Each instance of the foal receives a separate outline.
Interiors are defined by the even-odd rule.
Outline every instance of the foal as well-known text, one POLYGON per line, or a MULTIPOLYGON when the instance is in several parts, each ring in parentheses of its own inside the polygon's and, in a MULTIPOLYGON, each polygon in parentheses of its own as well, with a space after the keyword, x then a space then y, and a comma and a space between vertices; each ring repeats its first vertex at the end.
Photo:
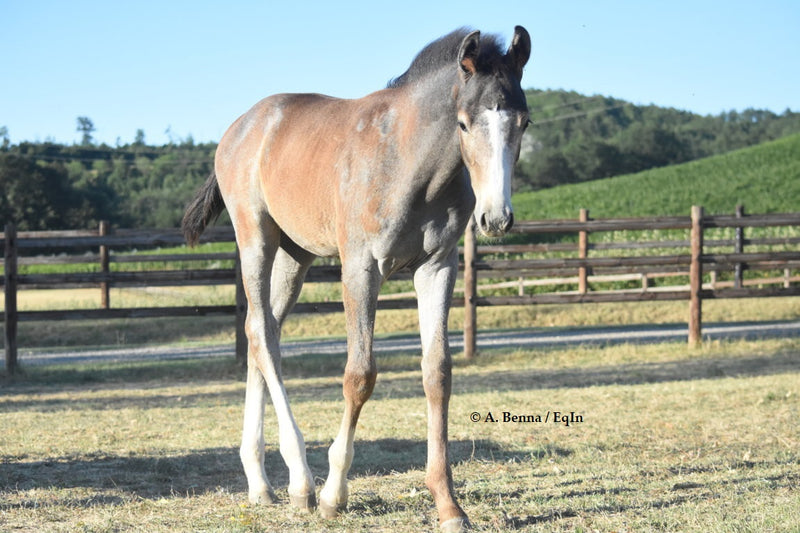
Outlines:
POLYGON ((331 518, 347 507, 347 476, 353 457, 353 440, 359 413, 372 392, 377 372, 372 347, 378 293, 384 280, 400 268, 410 267, 418 296, 423 380, 428 409, 427 486, 433 495, 442 529, 454 532, 469 527, 467 516, 456 501, 448 458, 447 425, 451 380, 451 361, 447 332, 447 319, 458 266, 457 243, 472 215, 480 231, 489 236, 503 236, 513 224, 509 187, 523 133, 529 121, 526 99, 519 83, 532 46, 526 29, 516 26, 510 47, 504 51, 497 37, 461 29, 445 36, 422 49, 405 73, 390 82, 387 88, 359 99, 345 100, 314 94, 278 94, 260 101, 231 126, 217 147, 215 170, 187 208, 182 227, 188 242, 195 245, 204 229, 227 207, 235 229, 247 302, 248 368, 241 455, 253 504, 276 501, 265 472, 263 420, 267 391, 277 413, 280 451, 290 471, 288 491, 292 505, 311 508, 316 506, 314 479, 306 461, 305 443, 292 414, 280 372, 280 327, 298 297, 306 273, 315 257, 339 255, 342 265, 342 291, 348 341, 348 356, 343 378, 344 413, 337 436, 329 450, 330 473, 319 495, 320 513, 331 518))

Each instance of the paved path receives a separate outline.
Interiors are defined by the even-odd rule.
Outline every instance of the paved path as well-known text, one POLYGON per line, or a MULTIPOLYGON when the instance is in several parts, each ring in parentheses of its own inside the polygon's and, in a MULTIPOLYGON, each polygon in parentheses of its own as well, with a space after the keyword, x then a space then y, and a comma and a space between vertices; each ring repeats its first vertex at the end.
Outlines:
MULTIPOLYGON (((530 348, 590 344, 604 344, 676 342, 686 342, 688 331, 686 325, 633 326, 564 328, 542 328, 497 332, 483 332, 478 334, 478 348, 530 348)), ((233 345, 195 347, 125 347, 109 349, 72 351, 55 350, 28 352, 21 350, 18 357, 21 365, 37 365, 71 363, 91 363, 156 359, 176 359, 194 357, 234 357, 233 345)), ((703 329, 703 339, 751 339, 800 336, 800 320, 792 321, 744 323, 706 324, 703 329)), ((283 355, 287 357, 308 353, 342 354, 346 351, 345 339, 325 340, 313 340, 289 341, 282 344, 283 355)), ((419 338, 413 335, 375 339, 375 350, 379 353, 406 352, 420 352, 419 338)), ((463 339, 461 334, 450 334, 451 347, 456 351, 463 349, 463 339)), ((0 361, 0 368, 4 368, 4 362, 0 361)))

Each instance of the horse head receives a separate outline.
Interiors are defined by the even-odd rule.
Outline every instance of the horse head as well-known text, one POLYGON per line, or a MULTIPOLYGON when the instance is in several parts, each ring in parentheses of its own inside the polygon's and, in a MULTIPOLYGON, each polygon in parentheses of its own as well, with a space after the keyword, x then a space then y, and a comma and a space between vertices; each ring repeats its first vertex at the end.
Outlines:
POLYGON ((503 235, 513 226, 513 214, 510 198, 514 166, 519 156, 522 137, 529 122, 529 116, 525 95, 520 85, 523 69, 530 56, 531 44, 528 32, 522 26, 517 26, 510 46, 505 54, 482 49, 480 32, 476 31, 465 36, 458 52, 457 67, 459 71, 456 99, 458 135, 462 159, 469 173, 476 200, 474 215, 478 227, 485 236, 498 237, 503 235))

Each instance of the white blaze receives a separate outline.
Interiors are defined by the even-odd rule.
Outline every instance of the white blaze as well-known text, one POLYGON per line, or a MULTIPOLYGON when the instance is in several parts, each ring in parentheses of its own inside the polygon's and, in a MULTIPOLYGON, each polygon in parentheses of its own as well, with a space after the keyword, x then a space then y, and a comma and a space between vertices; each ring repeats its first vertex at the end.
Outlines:
POLYGON ((486 167, 487 172, 485 185, 486 189, 481 208, 484 213, 493 212, 500 214, 506 208, 510 209, 511 187, 511 179, 514 163, 514 155, 508 139, 513 117, 509 111, 486 110, 484 113, 487 130, 487 136, 489 152, 489 160, 486 167))

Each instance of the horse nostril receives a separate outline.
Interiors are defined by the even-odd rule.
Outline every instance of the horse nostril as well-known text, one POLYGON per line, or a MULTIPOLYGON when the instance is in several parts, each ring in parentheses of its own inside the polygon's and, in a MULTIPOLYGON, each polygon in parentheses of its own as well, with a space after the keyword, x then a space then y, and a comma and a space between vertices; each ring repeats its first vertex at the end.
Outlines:
POLYGON ((479 225, 481 229, 485 231, 488 230, 488 225, 486 215, 486 213, 483 213, 480 218, 479 225))
POLYGON ((509 213, 509 215, 506 224, 504 228, 504 232, 506 232, 510 231, 513 226, 514 222, 514 217, 513 213, 509 213))

